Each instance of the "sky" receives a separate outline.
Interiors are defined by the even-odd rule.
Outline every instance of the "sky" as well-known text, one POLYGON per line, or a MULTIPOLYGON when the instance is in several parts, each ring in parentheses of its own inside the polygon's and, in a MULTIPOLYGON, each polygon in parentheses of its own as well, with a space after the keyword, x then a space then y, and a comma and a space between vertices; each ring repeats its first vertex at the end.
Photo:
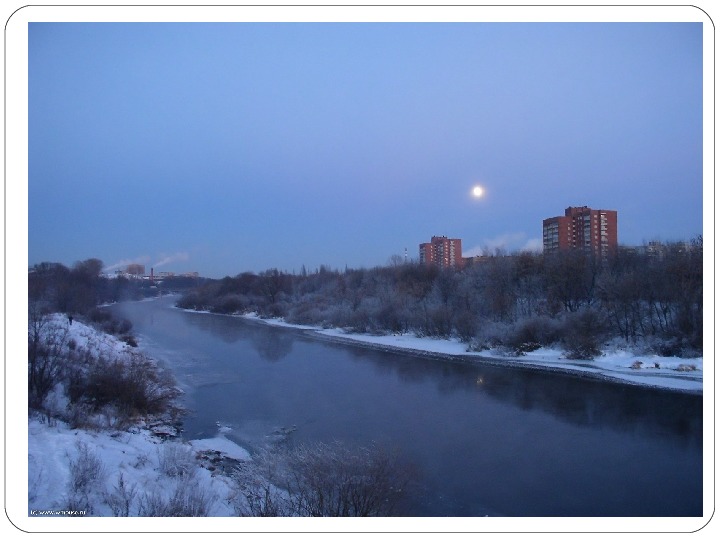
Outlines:
POLYGON ((702 233, 702 23, 30 23, 28 30, 28 263, 59 262, 68 265, 90 258, 102 259, 108 272, 135 261, 159 271, 190 272, 216 278, 275 268, 292 273, 325 265, 336 269, 384 266, 394 254, 417 261, 419 244, 438 234, 461 239, 466 257, 490 249, 541 249, 542 221, 574 206, 618 210, 619 243, 636 246, 651 240, 687 240, 702 233), (471 196, 474 185, 484 186, 482 198, 471 196))

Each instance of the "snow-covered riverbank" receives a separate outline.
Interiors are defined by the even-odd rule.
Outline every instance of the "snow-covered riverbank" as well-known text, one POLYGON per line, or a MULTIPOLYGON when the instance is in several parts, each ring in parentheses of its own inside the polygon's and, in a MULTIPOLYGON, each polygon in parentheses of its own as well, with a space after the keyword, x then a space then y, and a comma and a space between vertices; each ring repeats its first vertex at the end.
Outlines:
MULTIPOLYGON (((95 516, 112 516, 123 509, 123 500, 129 501, 129 516, 137 515, 152 505, 161 506, 180 496, 192 493, 196 503, 206 506, 208 516, 235 516, 233 481, 221 471, 223 462, 230 464, 250 459, 249 453, 226 437, 227 428, 219 426, 217 434, 211 438, 183 443, 162 436, 163 429, 153 429, 149 423, 141 423, 129 430, 110 429, 95 431, 72 429, 62 421, 43 422, 37 417, 30 417, 28 424, 28 511, 26 525, 27 530, 65 530, 66 525, 47 525, 57 520, 43 520, 39 516, 58 515, 73 509, 66 503, 73 502, 73 468, 83 454, 97 459, 102 465, 89 493, 88 500, 95 516), (179 476, 168 463, 184 465, 191 474, 179 476)), ((342 330, 290 325, 280 320, 262 320, 263 324, 291 327, 323 339, 348 341, 357 345, 407 351, 411 353, 460 359, 467 359, 536 366, 541 369, 571 369, 588 370, 588 363, 598 373, 614 373, 619 377, 659 377, 659 383, 652 385, 673 388, 666 383, 675 377, 676 389, 692 392, 702 390, 702 360, 639 358, 619 352, 585 364, 561 359, 559 351, 537 351, 525 357, 510 358, 499 355, 488 360, 488 353, 468 353, 459 341, 419 338, 409 335, 367 336, 346 334, 342 330), (657 360, 661 367, 645 367, 635 370, 629 366, 636 361, 651 363, 657 360), (675 372, 677 365, 695 363, 696 370, 691 372, 675 372)), ((91 347, 110 353, 122 355, 129 348, 125 343, 75 321, 69 330, 78 347, 91 347)), ((58 317, 57 324, 68 325, 66 320, 58 317)), ((146 530, 147 526, 139 526, 136 530, 146 530)), ((257 316, 247 316, 251 320, 258 320, 257 316)))
POLYGON ((691 393, 703 393, 703 357, 689 358, 651 356, 638 356, 624 349, 606 350, 603 355, 592 360, 571 360, 564 358, 562 350, 544 348, 519 356, 510 356, 498 350, 475 352, 468 351, 466 344, 457 339, 440 339, 416 336, 411 334, 374 335, 348 333, 340 329, 324 329, 320 327, 290 324, 281 319, 264 319, 255 314, 245 314, 244 318, 272 325, 300 329, 317 337, 358 345, 467 362, 491 363, 497 365, 562 371, 582 376, 595 377, 622 383, 649 386, 691 393))
MULTIPOLYGON (((229 428, 218 426, 218 433, 212 438, 184 442, 174 437, 175 429, 160 419, 138 419, 133 427, 113 427, 113 420, 98 418, 93 429, 74 429, 58 417, 68 400, 58 390, 51 398, 50 408, 59 414, 51 418, 31 412, 28 422, 28 504, 27 517, 31 519, 28 530, 48 530, 46 525, 32 526, 32 520, 50 516, 128 516, 157 515, 184 506, 204 516, 234 516, 236 512, 232 501, 234 493, 231 477, 222 469, 232 469, 233 464, 251 459, 250 454, 225 436, 229 428)), ((59 314, 48 319, 47 331, 63 330, 76 349, 85 349, 109 359, 121 361, 134 350, 116 337, 101 332, 77 320, 72 322, 59 314)))
POLYGON ((173 500, 185 490, 192 492, 196 506, 202 503, 207 509, 207 516, 231 516, 236 514, 231 502, 233 491, 230 477, 220 472, 218 462, 231 459, 241 461, 250 459, 248 452, 220 434, 213 438, 185 443, 167 440, 155 434, 145 426, 140 425, 129 430, 108 430, 92 431, 70 428, 65 422, 57 421, 50 424, 31 417, 28 424, 28 515, 32 517, 53 516, 106 516, 123 515, 136 516, 165 505, 173 504, 173 500), (85 493, 78 493, 74 471, 78 468, 91 465, 94 459, 100 465, 96 476, 91 477, 85 493), (184 474, 179 474, 179 468, 184 468, 184 474))

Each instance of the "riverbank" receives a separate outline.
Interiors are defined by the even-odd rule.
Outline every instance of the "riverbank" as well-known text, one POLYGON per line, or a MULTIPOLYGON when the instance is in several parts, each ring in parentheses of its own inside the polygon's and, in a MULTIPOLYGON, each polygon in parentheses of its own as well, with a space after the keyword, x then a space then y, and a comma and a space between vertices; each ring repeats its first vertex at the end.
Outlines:
MULTIPOLYGON (((137 417, 131 425, 116 425, 117 419, 103 412, 86 419, 87 427, 74 428, 66 416, 68 401, 60 384, 46 402, 47 414, 30 411, 27 425, 28 433, 27 476, 28 500, 27 515, 14 516, 13 523, 23 523, 24 531, 59 530, 35 518, 56 516, 73 517, 102 516, 236 516, 234 500, 236 489, 230 474, 237 464, 251 459, 249 452, 226 437, 229 429, 219 426, 216 434, 210 438, 186 441, 181 440, 175 427, 163 417, 137 417)), ((116 337, 102 332, 77 320, 70 323, 66 317, 56 314, 49 318, 45 328, 47 333, 64 332, 75 350, 87 352, 88 356, 105 358, 109 362, 126 362, 136 350, 116 337)), ((56 522, 59 529, 67 525, 56 522)))
POLYGON ((290 324, 281 319, 268 319, 251 312, 240 317, 270 325, 302 330, 307 336, 353 345, 440 359, 447 361, 484 364, 526 369, 539 369, 566 373, 574 376, 589 377, 624 384, 647 386, 667 390, 695 394, 703 394, 703 358, 686 358, 637 355, 623 348, 606 349, 601 356, 591 360, 571 360, 564 357, 560 349, 541 348, 521 356, 513 356, 497 349, 478 352, 468 351, 466 344, 457 339, 441 339, 426 337, 418 337, 412 334, 373 335, 350 333, 340 329, 329 329, 313 326, 290 324))

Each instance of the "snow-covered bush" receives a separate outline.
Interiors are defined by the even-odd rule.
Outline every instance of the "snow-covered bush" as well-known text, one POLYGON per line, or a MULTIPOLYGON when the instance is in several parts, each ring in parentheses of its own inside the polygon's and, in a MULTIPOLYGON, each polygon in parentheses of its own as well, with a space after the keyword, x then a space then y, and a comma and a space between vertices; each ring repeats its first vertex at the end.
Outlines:
POLYGON ((43 409, 45 400, 49 393, 60 383, 67 365, 69 356, 71 351, 69 345, 69 334, 67 329, 52 324, 51 316, 43 311, 37 306, 32 306, 29 312, 28 331, 28 378, 29 406, 34 409, 43 409))
POLYGON ((80 511, 86 514, 92 514, 94 509, 93 496, 103 481, 106 473, 105 468, 100 458, 83 442, 78 442, 76 446, 76 458, 70 459, 68 487, 64 505, 67 510, 80 511))
POLYGON ((456 333, 462 342, 467 343, 471 343, 477 332, 478 328, 478 318, 470 309, 464 309, 454 314, 454 325, 456 333))
POLYGON ((103 356, 96 357, 90 366, 76 374, 70 389, 70 398, 73 403, 82 403, 90 406, 93 412, 99 412, 111 404, 120 416, 128 419, 140 415, 154 415, 161 414, 171 409, 180 392, 170 374, 162 370, 152 361, 141 353, 133 352, 124 358, 120 357, 110 358, 103 356))
POLYGON ((488 320, 483 320, 478 323, 476 332, 474 338, 469 342, 468 349, 471 351, 481 351, 496 348, 501 346, 507 341, 508 325, 506 324, 488 320))
POLYGON ((101 459, 84 443, 79 443, 76 445, 77 453, 77 457, 70 462, 70 489, 73 491, 88 491, 93 485, 101 480, 104 474, 104 469, 101 459))
POLYGON ((513 325, 509 327, 505 340, 505 345, 512 350, 514 354, 521 355, 532 351, 544 346, 549 346, 560 340, 561 336, 561 328, 557 321, 551 318, 544 316, 535 316, 519 320, 513 325))
POLYGON ((317 443, 263 454, 242 465, 235 477, 238 494, 236 501, 238 514, 249 516, 333 516, 337 517, 362 516, 392 516, 399 512, 413 477, 413 468, 400 461, 397 455, 377 446, 358 448, 350 448, 336 442, 331 444, 317 443))
POLYGON ((138 416, 161 415, 177 412, 175 401, 181 393, 169 371, 161 369, 154 361, 138 351, 127 347, 120 339, 106 335, 78 321, 73 324, 63 315, 45 313, 38 309, 30 309, 28 329, 28 373, 29 407, 50 417, 63 419, 75 427, 98 429, 126 425, 138 416))
POLYGON ((138 515, 144 517, 205 517, 210 515, 216 499, 193 475, 183 475, 178 477, 172 490, 168 495, 158 489, 142 496, 140 500, 138 515))
POLYGON ((565 356, 569 359, 581 359, 590 360, 602 354, 601 346, 608 333, 607 322, 603 314, 589 307, 568 315, 563 326, 563 347, 565 351, 565 356))
POLYGON ((167 442, 158 449, 158 454, 160 471, 167 476, 172 477, 177 477, 190 474, 196 466, 194 453, 188 446, 180 443, 172 442, 167 442))
POLYGON ((104 499, 106 503, 111 509, 115 517, 127 517, 131 515, 131 508, 136 498, 138 490, 136 484, 129 485, 126 481, 122 472, 118 476, 116 483, 111 490, 104 493, 104 499))
POLYGON ((284 482, 283 477, 286 471, 281 455, 265 450, 255 455, 252 460, 241 463, 237 468, 233 477, 236 485, 236 494, 234 500, 235 511, 240 516, 267 517, 276 517, 291 516, 295 514, 295 504, 291 498, 289 493, 277 487, 284 482))

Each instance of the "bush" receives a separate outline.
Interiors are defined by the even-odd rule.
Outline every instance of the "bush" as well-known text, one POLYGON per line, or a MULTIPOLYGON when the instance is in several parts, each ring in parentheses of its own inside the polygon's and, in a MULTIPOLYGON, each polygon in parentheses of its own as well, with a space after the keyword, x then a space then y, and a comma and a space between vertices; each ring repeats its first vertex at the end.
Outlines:
POLYGON ((29 314, 28 335, 28 404, 32 409, 41 410, 48 395, 62 380, 68 364, 68 358, 71 352, 67 329, 53 325, 49 316, 41 312, 32 310, 29 314))
POLYGON ((564 341, 563 346, 566 358, 589 360, 601 355, 601 345, 607 334, 607 322, 600 313, 590 308, 586 308, 568 316, 564 325, 564 341))
POLYGON ((559 325, 553 320, 547 317, 539 316, 521 320, 508 330, 505 343, 515 354, 520 355, 536 350, 543 346, 551 345, 560 339, 560 332, 559 325))
POLYGON ((193 470, 195 466, 195 456, 191 448, 186 445, 181 443, 167 442, 158 450, 160 471, 167 476, 172 477, 177 477, 190 474, 193 470))
POLYGON ((112 315, 107 311, 98 308, 94 308, 87 314, 88 320, 92 323, 96 323, 103 324, 112 321, 112 315))
POLYGON ((91 500, 91 493, 101 482, 105 474, 105 470, 102 462, 97 455, 89 449, 88 445, 79 441, 76 445, 77 453, 76 457, 70 461, 70 476, 68 484, 68 494, 66 499, 63 504, 67 510, 80 511, 86 514, 91 514, 93 511, 91 500))
POLYGON ((119 475, 117 482, 112 491, 105 492, 104 497, 105 502, 111 509, 115 517, 126 517, 130 516, 131 507, 132 503, 136 496, 137 492, 137 488, 135 485, 129 486, 125 481, 122 471, 119 475))
POLYGON ((205 309, 204 299, 198 292, 194 291, 190 291, 182 296, 177 302, 176 306, 182 309, 190 309, 198 311, 205 309))
POLYGON ((122 341, 128 345, 135 348, 139 346, 135 337, 131 335, 124 335, 120 337, 121 341, 122 341))
POLYGON ((211 512, 215 499, 213 495, 207 492, 192 475, 182 475, 178 479, 173 491, 167 498, 155 491, 147 494, 140 499, 139 516, 148 517, 207 517, 211 512))
POLYGON ((325 320, 325 305, 310 299, 306 301, 301 301, 290 308, 285 319, 290 323, 294 324, 313 325, 322 324, 325 320))
POLYGON ((90 450, 87 444, 80 442, 76 444, 77 454, 76 458, 70 462, 70 483, 69 487, 72 492, 88 492, 93 485, 99 482, 104 474, 104 468, 102 463, 98 456, 90 450))
POLYGON ((278 517, 291 516, 296 513, 290 494, 276 486, 282 483, 281 460, 278 455, 263 451, 253 457, 253 461, 241 463, 237 468, 233 477, 236 487, 235 511, 241 516, 266 517, 278 517))
POLYGON ((473 351, 482 351, 503 346, 507 342, 508 326, 504 324, 486 320, 478 323, 476 332, 474 337, 470 342, 468 346, 468 350, 473 351))
POLYGON ((235 477, 240 499, 238 505, 238 514, 255 516, 266 515, 325 516, 345 517, 352 516, 392 516, 399 512, 414 473, 412 468, 401 463, 397 455, 376 446, 353 449, 347 448, 339 443, 327 444, 318 443, 299 447, 274 454, 267 453, 250 463, 244 464, 235 477))
POLYGON ((247 308, 248 304, 247 299, 240 295, 234 294, 229 294, 216 299, 210 309, 213 313, 230 314, 241 313, 247 308))
POLYGON ((478 320, 474 313, 468 310, 464 310, 455 315, 454 320, 455 329, 461 341, 465 343, 471 343, 477 332, 478 328, 478 320))
POLYGON ((68 392, 71 402, 86 405, 93 414, 110 405, 114 406, 119 415, 129 418, 138 415, 147 415, 160 414, 172 410, 175 399, 179 396, 180 392, 169 372, 162 370, 148 358, 134 351, 128 359, 118 359, 110 360, 98 357, 86 370, 76 370, 70 378, 68 392))

